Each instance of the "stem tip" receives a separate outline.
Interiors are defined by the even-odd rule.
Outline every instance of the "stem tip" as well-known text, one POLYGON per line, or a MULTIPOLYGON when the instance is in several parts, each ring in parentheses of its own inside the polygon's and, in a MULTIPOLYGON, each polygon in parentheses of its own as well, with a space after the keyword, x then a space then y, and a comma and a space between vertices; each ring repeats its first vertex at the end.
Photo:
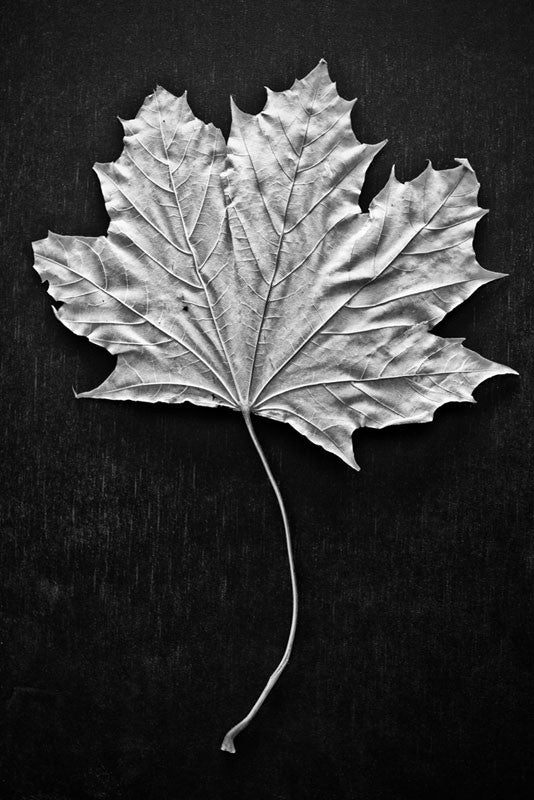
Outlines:
POLYGON ((233 740, 233 737, 226 735, 221 745, 221 750, 227 752, 232 753, 236 752, 233 740))

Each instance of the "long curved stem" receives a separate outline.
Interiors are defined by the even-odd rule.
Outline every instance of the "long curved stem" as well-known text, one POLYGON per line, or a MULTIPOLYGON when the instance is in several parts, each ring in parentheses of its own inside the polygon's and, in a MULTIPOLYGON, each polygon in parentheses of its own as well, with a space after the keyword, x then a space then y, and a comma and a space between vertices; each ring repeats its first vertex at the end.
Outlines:
POLYGON ((296 629, 298 612, 298 595, 289 524, 282 496, 252 425, 250 414, 247 410, 242 412, 250 435, 258 453, 271 484, 278 502, 283 520, 292 590, 292 614, 290 631, 285 651, 279 664, 269 678, 263 690, 247 715, 226 733, 221 746, 221 750, 235 754, 234 739, 253 719, 276 683, 289 660, 294 641, 296 629))

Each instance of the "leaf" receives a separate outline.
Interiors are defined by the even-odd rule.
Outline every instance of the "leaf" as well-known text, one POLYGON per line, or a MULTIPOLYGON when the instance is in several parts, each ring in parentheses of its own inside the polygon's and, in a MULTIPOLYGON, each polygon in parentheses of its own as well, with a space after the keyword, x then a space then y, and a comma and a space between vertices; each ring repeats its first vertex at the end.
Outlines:
POLYGON ((222 748, 233 751, 233 738, 253 717, 287 662, 293 642, 297 611, 296 588, 288 523, 279 490, 251 426, 250 413, 290 423, 297 430, 356 469, 350 437, 356 428, 429 421, 445 402, 472 401, 473 388, 491 376, 515 372, 462 346, 462 340, 438 337, 430 329, 481 285, 502 276, 479 267, 471 245, 476 222, 486 213, 477 204, 478 181, 467 160, 458 158, 455 169, 435 171, 430 164, 416 179, 402 184, 393 174, 364 215, 357 204, 367 168, 385 143, 362 145, 353 134, 350 115, 354 102, 341 99, 323 61, 305 78, 283 92, 268 91, 264 111, 250 116, 232 104, 233 123, 227 146, 219 130, 198 120, 191 112, 185 94, 178 98, 159 87, 148 97, 134 120, 124 122, 124 151, 115 163, 95 165, 111 222, 106 237, 50 236, 34 244, 35 266, 52 296, 62 304, 56 315, 67 327, 117 355, 116 368, 103 384, 79 397, 223 406, 241 410, 277 496, 283 515, 293 589, 292 627, 284 657, 250 714, 227 734, 222 748))
POLYGON ((355 428, 428 421, 443 402, 472 401, 471 391, 489 376, 514 372, 463 347, 460 339, 444 339, 429 332, 434 324, 481 285, 501 276, 478 266, 472 248, 473 231, 484 212, 477 204, 478 182, 467 160, 459 159, 455 169, 435 171, 430 164, 420 176, 403 185, 393 175, 364 215, 357 204, 367 167, 385 143, 361 145, 352 132, 350 114, 354 102, 340 98, 323 62, 285 92, 269 92, 264 110, 256 116, 243 113, 232 102, 233 122, 227 149, 221 131, 194 118, 184 93, 179 99, 160 88, 147 98, 135 120, 124 122, 124 151, 116 163, 95 165, 110 218, 108 235, 94 238, 51 235, 35 244, 36 268, 55 299, 64 303, 56 315, 68 327, 118 356, 116 368, 104 384, 80 397, 221 405, 287 422, 310 439, 356 467, 350 437, 355 428))

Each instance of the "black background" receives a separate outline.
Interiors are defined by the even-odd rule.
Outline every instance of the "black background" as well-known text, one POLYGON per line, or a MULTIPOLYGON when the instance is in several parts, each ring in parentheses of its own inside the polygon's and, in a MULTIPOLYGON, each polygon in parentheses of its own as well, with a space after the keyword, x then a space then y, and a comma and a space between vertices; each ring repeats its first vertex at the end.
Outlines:
POLYGON ((2 602, 0 796, 30 800, 194 800, 421 800, 429 798, 531 798, 534 786, 533 486, 533 177, 533 20, 529 2, 335 2, 128 2, 71 1, 10 3, 2 16, 2 352, 2 525, 0 574, 2 602), (112 370, 113 357, 61 327, 32 267, 30 243, 50 230, 67 234, 104 234, 107 220, 92 162, 116 159, 121 149, 120 117, 132 117, 157 82, 176 94, 187 88, 194 112, 229 132, 229 93, 249 113, 264 105, 264 83, 279 91, 309 71, 323 55, 342 95, 361 97, 354 111, 354 128, 362 141, 390 140, 372 167, 364 194, 364 206, 384 183, 393 162, 400 180, 412 179, 430 157, 437 168, 454 166, 454 156, 470 158, 482 183, 480 202, 492 211, 477 227, 476 250, 483 265, 511 276, 485 287, 440 325, 438 333, 467 336, 467 345, 518 370, 522 376, 492 379, 476 391, 477 405, 447 405, 431 423, 355 434, 359 474, 283 425, 257 420, 257 430, 285 495, 293 527, 301 597, 300 627, 291 664, 254 724, 237 739, 237 756, 219 752, 220 737, 247 711, 282 652, 289 624, 290 596, 282 530, 276 503, 241 419, 233 412, 75 400, 71 390, 93 388, 112 370))

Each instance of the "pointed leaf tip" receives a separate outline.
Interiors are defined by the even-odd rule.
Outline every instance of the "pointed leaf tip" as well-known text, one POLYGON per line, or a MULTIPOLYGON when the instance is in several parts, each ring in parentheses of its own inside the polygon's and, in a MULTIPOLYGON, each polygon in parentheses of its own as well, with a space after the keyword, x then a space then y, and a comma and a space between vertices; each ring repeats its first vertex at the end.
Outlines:
POLYGON ((467 158, 454 158, 455 161, 462 166, 463 166, 467 169, 474 174, 475 172, 472 166, 467 158))
POLYGON ((332 83, 329 73, 327 62, 323 59, 320 59, 316 66, 301 79, 295 82, 298 83, 303 83, 307 84, 310 83, 319 85, 322 83, 332 83))
POLYGON ((234 95, 230 95, 230 103, 232 119, 236 121, 245 121, 253 117, 254 115, 244 111, 239 107, 234 99, 234 95))

